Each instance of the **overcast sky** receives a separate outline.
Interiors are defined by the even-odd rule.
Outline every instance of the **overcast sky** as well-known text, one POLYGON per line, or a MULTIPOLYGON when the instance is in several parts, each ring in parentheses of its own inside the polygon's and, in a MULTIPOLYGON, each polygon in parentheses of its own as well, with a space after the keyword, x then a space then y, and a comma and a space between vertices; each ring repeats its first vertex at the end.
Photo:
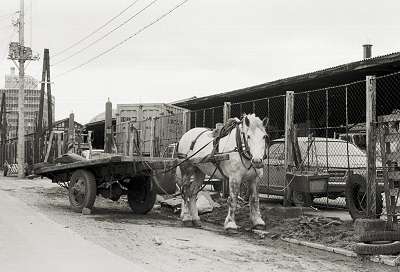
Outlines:
MULTIPOLYGON (((347 0, 326 1, 316 0, 191 0, 168 17, 154 25, 116 49, 75 71, 61 76, 57 76, 100 53, 134 33, 177 4, 181 0, 158 0, 133 20, 87 50, 64 62, 51 67, 54 94, 56 99, 56 119, 65 118, 72 110, 76 115, 76 119, 84 124, 104 109, 104 104, 109 96, 113 103, 169 102, 195 96, 203 96, 236 89, 317 70, 361 59, 363 43, 372 43, 374 56, 400 51, 400 25, 398 21, 399 1, 347 0)), ((26 0, 26 43, 42 56, 43 48, 50 48, 50 54, 55 54, 84 37, 103 24, 134 1, 128 0, 115 0, 111 1, 81 0, 58 1, 50 0, 26 0)), ((8 43, 13 32, 8 14, 19 9, 19 0, 0 0, 0 87, 4 85, 3 76, 13 64, 5 58, 8 43)), ((57 57, 51 58, 52 64, 76 52, 112 29, 150 3, 153 0, 138 0, 136 4, 111 24, 88 40, 57 57)), ((27 73, 40 79, 41 75, 42 60, 29 64, 27 73)), ((18 37, 15 31, 14 40, 18 37)))

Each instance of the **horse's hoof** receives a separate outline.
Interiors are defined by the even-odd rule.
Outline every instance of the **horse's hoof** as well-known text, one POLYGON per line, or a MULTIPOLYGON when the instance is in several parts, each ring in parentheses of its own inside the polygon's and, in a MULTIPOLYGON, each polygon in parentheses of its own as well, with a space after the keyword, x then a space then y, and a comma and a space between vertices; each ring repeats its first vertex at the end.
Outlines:
POLYGON ((265 224, 256 224, 258 225, 253 225, 252 229, 257 230, 265 230, 266 228, 265 224))
POLYGON ((192 220, 193 227, 197 228, 201 228, 201 221, 199 220, 192 220))
POLYGON ((260 217, 257 217, 251 220, 252 224, 252 228, 255 229, 261 230, 265 229, 265 224, 264 220, 260 217))
POLYGON ((192 227, 193 225, 192 220, 183 220, 182 223, 183 226, 186 227, 192 227))
POLYGON ((225 229, 225 232, 230 235, 237 234, 239 233, 238 229, 234 229, 230 228, 229 229, 225 229))
POLYGON ((231 222, 226 223, 224 227, 225 231, 230 232, 237 232, 238 228, 236 224, 237 223, 235 223, 231 221, 231 222))

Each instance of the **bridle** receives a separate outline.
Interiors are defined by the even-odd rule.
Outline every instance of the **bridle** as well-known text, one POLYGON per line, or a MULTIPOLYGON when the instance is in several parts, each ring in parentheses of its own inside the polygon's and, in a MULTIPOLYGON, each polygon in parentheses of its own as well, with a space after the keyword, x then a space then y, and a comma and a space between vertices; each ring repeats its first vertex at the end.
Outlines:
MULTIPOLYGON (((243 127, 244 120, 244 116, 241 121, 236 123, 236 140, 237 150, 241 159, 243 166, 249 170, 252 167, 254 167, 253 162, 253 156, 250 150, 247 139, 248 135, 244 132, 243 127), (244 160, 248 160, 250 162, 250 166, 248 168, 245 164, 244 160), (240 128, 240 125, 242 125, 242 128, 240 128)), ((266 159, 268 155, 268 148, 267 148, 269 141, 269 137, 267 133, 264 137, 265 143, 264 154, 262 160, 266 159)))

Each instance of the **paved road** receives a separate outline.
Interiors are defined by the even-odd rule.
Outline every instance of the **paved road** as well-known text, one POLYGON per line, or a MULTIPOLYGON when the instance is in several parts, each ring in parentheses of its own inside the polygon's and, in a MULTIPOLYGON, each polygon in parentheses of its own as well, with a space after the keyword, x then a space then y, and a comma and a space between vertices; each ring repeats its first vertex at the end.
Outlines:
POLYGON ((71 271, 145 271, 143 268, 121 257, 116 255, 101 247, 82 238, 78 235, 70 230, 50 220, 45 216, 39 213, 22 202, 8 195, 6 192, 0 191, 0 271, 14 272, 23 271, 39 271, 43 272, 50 271, 54 272, 71 271))

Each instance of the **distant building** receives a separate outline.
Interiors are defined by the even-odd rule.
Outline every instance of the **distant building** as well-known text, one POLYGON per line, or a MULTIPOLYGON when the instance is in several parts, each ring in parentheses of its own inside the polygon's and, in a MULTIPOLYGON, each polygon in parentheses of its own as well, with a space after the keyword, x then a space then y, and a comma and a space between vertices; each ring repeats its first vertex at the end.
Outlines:
MULTIPOLYGON (((18 118, 18 95, 19 91, 18 86, 19 79, 15 72, 15 68, 11 68, 10 74, 5 76, 5 88, 0 90, 0 103, 2 102, 1 99, 3 92, 6 96, 6 111, 8 130, 8 138, 13 138, 17 136, 18 118)), ((40 90, 38 89, 39 83, 36 79, 30 76, 25 76, 25 104, 24 102, 25 109, 25 132, 26 134, 34 132, 38 116, 40 96, 40 90)), ((48 113, 47 106, 47 96, 45 93, 44 102, 44 111, 43 116, 44 122, 44 126, 48 124, 47 120, 48 113)), ((52 100, 53 123, 54 121, 54 110, 55 100, 53 95, 52 100)))
MULTIPOLYGON (((5 89, 18 89, 19 87, 19 76, 16 74, 15 69, 14 67, 11 67, 10 72, 10 74, 6 74, 5 77, 5 89)), ((27 75, 25 75, 25 86, 24 84, 25 89, 29 89, 33 90, 38 89, 39 83, 39 81, 31 76, 27 75)))

